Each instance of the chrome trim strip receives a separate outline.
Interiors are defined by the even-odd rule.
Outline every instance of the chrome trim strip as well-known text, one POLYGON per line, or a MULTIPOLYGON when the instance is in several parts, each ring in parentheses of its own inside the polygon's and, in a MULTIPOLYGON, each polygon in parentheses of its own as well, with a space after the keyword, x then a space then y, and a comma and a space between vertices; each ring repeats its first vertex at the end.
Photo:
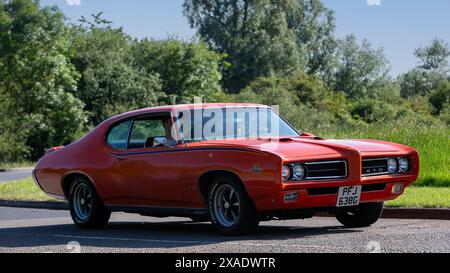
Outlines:
MULTIPOLYGON (((387 166, 387 159, 388 161, 389 157, 383 157, 381 158, 372 158, 364 159, 363 158, 362 163, 366 162, 375 161, 386 161, 386 168, 387 166)), ((377 173, 365 174, 361 173, 361 176, 364 177, 369 177, 376 176, 392 174, 389 172, 379 172, 377 173)), ((364 169, 363 165, 361 171, 365 170, 364 169)), ((374 168, 372 167, 365 167, 368 168, 374 168)))

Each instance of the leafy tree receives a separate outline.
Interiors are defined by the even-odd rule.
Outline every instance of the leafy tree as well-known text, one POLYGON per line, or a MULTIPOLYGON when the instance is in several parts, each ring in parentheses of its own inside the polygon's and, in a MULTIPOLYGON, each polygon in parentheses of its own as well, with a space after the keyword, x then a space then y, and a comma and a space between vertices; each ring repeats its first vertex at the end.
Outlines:
POLYGON ((414 55, 419 61, 419 65, 410 71, 404 74, 399 76, 398 80, 401 85, 401 95, 406 98, 408 98, 419 95, 419 96, 428 95, 431 91, 437 87, 448 78, 449 68, 448 59, 450 56, 450 48, 443 40, 435 38, 432 42, 430 46, 423 48, 423 47, 416 49, 414 55))
POLYGON ((438 115, 442 113, 450 104, 450 81, 444 81, 430 94, 429 99, 430 103, 433 105, 434 109, 434 114, 438 115))
POLYGON ((221 74, 219 70, 219 64, 221 60, 221 56, 213 51, 209 50, 204 43, 196 42, 184 42, 173 39, 158 41, 145 39, 133 44, 131 52, 136 69, 143 71, 148 75, 158 75, 161 82, 161 90, 165 96, 160 98, 159 102, 165 104, 181 103, 192 102, 195 96, 199 96, 207 98, 211 98, 221 93, 220 82, 221 78, 221 74))
POLYGON ((219 0, 215 1, 203 0, 186 0, 184 4, 184 12, 192 27, 197 29, 200 36, 216 51, 227 54, 227 61, 230 65, 224 72, 224 85, 228 90, 236 92, 253 80, 260 76, 281 75, 292 75, 300 71, 306 71, 310 73, 319 73, 328 70, 330 57, 335 47, 333 35, 334 29, 334 20, 333 13, 324 7, 320 0, 283 0, 279 1, 263 0, 219 0))
POLYGON ((7 98, 5 112, 2 116, 2 128, 7 135, 17 131, 19 137, 13 142, 20 142, 19 149, 24 157, 24 147, 29 146, 29 159, 37 159, 48 147, 64 144, 71 141, 83 127, 85 116, 82 110, 82 103, 68 93, 76 89, 77 72, 67 59, 68 33, 64 23, 63 14, 55 7, 39 8, 39 1, 25 0, 1 0, 0 5, 0 76, 1 96, 7 98))
POLYGON ((361 45, 358 44, 355 36, 351 35, 338 42, 338 49, 335 58, 335 66, 329 84, 335 90, 339 90, 345 92, 349 98, 359 98, 367 96, 376 96, 377 89, 381 88, 386 82, 388 72, 387 61, 384 55, 383 49, 373 49, 367 40, 363 40, 361 45))
POLYGON ((442 39, 435 38, 431 43, 432 44, 428 47, 423 48, 423 47, 416 49, 414 56, 419 59, 421 63, 419 67, 425 70, 435 70, 440 71, 443 73, 447 73, 449 68, 448 59, 450 56, 450 50, 449 45, 445 43, 442 39))
POLYGON ((150 74, 135 66, 136 61, 133 57, 131 51, 133 42, 131 38, 123 33, 122 29, 114 29, 110 27, 110 22, 102 19, 100 14, 93 16, 94 22, 90 22, 82 18, 82 25, 71 27, 71 61, 79 72, 81 76, 76 90, 72 90, 75 96, 85 103, 85 110, 89 112, 89 120, 91 125, 96 125, 112 115, 138 108, 154 106, 162 95, 161 90, 161 84, 158 75, 150 74))
POLYGON ((333 92, 327 89, 317 77, 303 74, 299 74, 291 77, 279 77, 259 78, 250 84, 238 94, 233 96, 235 101, 260 103, 270 105, 278 105, 283 116, 284 116, 298 128, 313 132, 321 127, 333 126, 334 127, 345 124, 349 122, 349 114, 347 110, 345 95, 340 92, 333 92))

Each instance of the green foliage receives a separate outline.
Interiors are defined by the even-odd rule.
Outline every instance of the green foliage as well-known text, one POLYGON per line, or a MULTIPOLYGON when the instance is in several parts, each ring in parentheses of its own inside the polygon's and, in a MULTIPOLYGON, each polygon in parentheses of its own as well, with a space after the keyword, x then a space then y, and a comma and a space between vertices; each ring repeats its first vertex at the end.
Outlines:
POLYGON ((85 103, 85 110, 89 112, 89 123, 96 125, 112 115, 128 110, 152 106, 156 105, 161 95, 161 83, 158 75, 150 74, 135 66, 135 61, 131 53, 132 41, 121 29, 113 29, 108 26, 98 25, 98 15, 94 19, 96 23, 90 23, 88 27, 80 26, 71 28, 71 60, 81 75, 78 84, 78 88, 72 93, 85 103))
POLYGON ((260 78, 252 83, 238 94, 234 96, 234 101, 247 102, 255 102, 270 105, 279 105, 281 114, 299 129, 313 131, 318 128, 333 126, 342 126, 347 123, 351 122, 346 107, 346 101, 343 93, 333 92, 327 89, 317 77, 302 74, 292 77, 282 77, 260 78))
MULTIPOLYGON (((63 14, 55 8, 39 8, 38 1, 24 0, 16 0, 6 1, 2 0, 0 7, 0 77, 1 95, 7 97, 8 103, 5 116, 12 117, 13 121, 3 121, 5 132, 1 133, 3 138, 10 139, 14 137, 12 133, 19 132, 15 140, 8 142, 18 146, 19 154, 26 151, 25 145, 29 147, 29 158, 36 159, 47 148, 73 140, 74 133, 83 127, 84 115, 81 102, 71 97, 66 93, 76 89, 76 81, 78 74, 74 67, 70 64, 67 57, 68 35, 63 19, 63 14)), ((2 147, 1 153, 11 154, 9 147, 2 147)))
POLYGON ((327 71, 330 58, 335 47, 333 34, 334 28, 334 20, 333 13, 324 7, 320 0, 284 0, 280 1, 260 0, 221 0, 217 1, 201 0, 186 0, 184 4, 184 12, 192 27, 196 28, 201 37, 216 51, 227 54, 227 61, 230 65, 224 72, 224 85, 226 89, 235 93, 256 78, 278 75, 291 75, 301 71, 306 71, 311 74, 327 71))
POLYGON ((442 39, 435 38, 429 47, 421 48, 416 49, 414 55, 421 61, 421 65, 419 67, 425 70, 431 70, 440 71, 443 73, 448 73, 448 59, 450 56, 450 50, 449 45, 445 43, 442 39))
POLYGON ((202 96, 207 98, 216 96, 221 93, 220 81, 222 77, 218 67, 221 60, 220 55, 208 49, 205 44, 198 42, 187 43, 173 39, 158 41, 144 39, 133 44, 131 51, 134 66, 139 70, 150 76, 155 75, 159 77, 161 85, 161 90, 164 95, 158 99, 159 103, 165 104, 182 103, 191 102, 195 96, 202 96))
POLYGON ((361 45, 358 45, 356 37, 351 35, 338 42, 338 49, 335 58, 335 63, 333 69, 333 73, 328 80, 328 84, 335 90, 339 90, 345 92, 349 98, 375 97, 377 89, 381 88, 386 82, 388 71, 387 67, 387 62, 382 49, 374 50, 368 41, 364 40, 361 45))
POLYGON ((433 105, 434 109, 433 113, 437 115, 441 114, 444 110, 444 108, 448 108, 450 104, 450 81, 440 82, 440 84, 435 91, 430 94, 429 99, 430 103, 433 105))
POLYGON ((419 65, 410 71, 402 75, 400 75, 398 80, 401 85, 401 95, 406 98, 408 98, 419 95, 421 96, 430 94, 429 93, 433 90, 439 87, 441 83, 447 80, 450 69, 448 63, 448 59, 450 56, 450 48, 443 40, 435 38, 432 42, 430 46, 416 49, 414 56, 419 60, 419 65))

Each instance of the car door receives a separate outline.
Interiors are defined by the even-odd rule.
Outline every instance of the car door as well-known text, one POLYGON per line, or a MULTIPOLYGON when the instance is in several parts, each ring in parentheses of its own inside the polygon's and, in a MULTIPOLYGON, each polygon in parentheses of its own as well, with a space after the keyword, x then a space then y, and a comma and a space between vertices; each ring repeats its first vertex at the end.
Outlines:
POLYGON ((121 205, 142 206, 179 206, 182 202, 182 192, 178 181, 179 175, 179 159, 178 144, 174 144, 170 147, 164 145, 152 146, 152 139, 163 137, 165 133, 163 125, 163 120, 171 118, 169 114, 158 113, 143 117, 134 118, 129 125, 129 135, 126 149, 121 149, 120 152, 113 154, 116 159, 114 168, 116 183, 116 189, 120 192, 121 196, 115 201, 121 205))

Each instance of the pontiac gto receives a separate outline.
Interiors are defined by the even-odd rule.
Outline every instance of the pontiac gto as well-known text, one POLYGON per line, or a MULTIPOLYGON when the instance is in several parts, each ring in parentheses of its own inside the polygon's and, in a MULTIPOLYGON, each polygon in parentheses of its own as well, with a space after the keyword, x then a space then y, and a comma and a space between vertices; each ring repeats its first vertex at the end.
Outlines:
POLYGON ((211 221, 216 230, 223 234, 246 234, 252 232, 258 225, 260 221, 309 218, 321 211, 332 212, 345 227, 368 227, 377 221, 383 211, 383 202, 397 198, 417 179, 419 170, 419 157, 415 149, 402 145, 378 140, 345 140, 323 139, 306 132, 299 132, 268 106, 253 104, 192 104, 141 109, 116 116, 103 122, 81 139, 67 146, 51 148, 39 161, 33 173, 34 180, 45 193, 68 201, 73 222, 80 228, 98 228, 106 225, 112 212, 119 211, 157 217, 177 216, 188 217, 195 221, 211 221))

